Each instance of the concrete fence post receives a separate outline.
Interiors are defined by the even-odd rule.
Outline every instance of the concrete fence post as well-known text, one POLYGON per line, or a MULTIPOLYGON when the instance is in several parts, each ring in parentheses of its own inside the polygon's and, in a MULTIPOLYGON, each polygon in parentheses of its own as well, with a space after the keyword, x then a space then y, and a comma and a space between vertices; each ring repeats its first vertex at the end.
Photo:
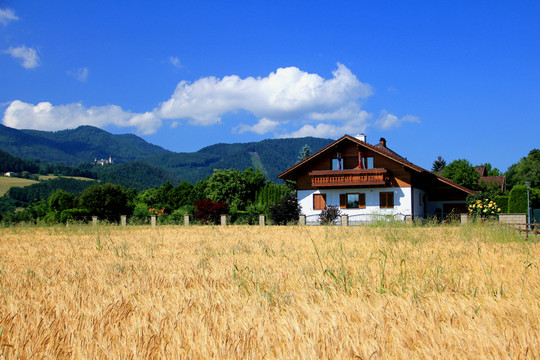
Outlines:
POLYGON ((227 224, 227 215, 225 214, 221 214, 221 226, 226 226, 227 224))
POLYGON ((125 215, 121 215, 121 226, 126 226, 127 222, 127 216, 125 215))
POLYGON ((98 225, 98 217, 96 216, 92 216, 92 223, 94 226, 98 225))
POLYGON ((266 218, 265 215, 261 214, 259 216, 259 225, 261 226, 265 226, 266 222, 266 218))
POLYGON ((348 220, 348 215, 344 214, 346 215, 341 215, 341 226, 347 226, 349 225, 348 220))
POLYGON ((157 219, 155 218, 158 218, 154 215, 152 215, 151 218, 151 226, 156 226, 157 224, 157 219))
POLYGON ((189 226, 190 224, 190 216, 191 215, 187 214, 185 215, 184 216, 184 225, 189 226))
POLYGON ((306 225, 306 216, 304 215, 300 215, 299 218, 299 225, 302 225, 300 226, 306 225))

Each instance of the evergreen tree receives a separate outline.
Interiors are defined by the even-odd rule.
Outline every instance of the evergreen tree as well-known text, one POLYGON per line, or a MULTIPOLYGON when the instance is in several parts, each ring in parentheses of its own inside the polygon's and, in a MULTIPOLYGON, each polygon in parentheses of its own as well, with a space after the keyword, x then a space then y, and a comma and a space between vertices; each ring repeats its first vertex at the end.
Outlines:
POLYGON ((440 156, 438 156, 437 160, 434 161, 432 166, 432 170, 431 171, 436 173, 440 172, 444 170, 446 166, 446 161, 440 156))
POLYGON ((302 149, 301 149, 298 157, 298 161, 301 161, 307 158, 311 155, 311 150, 308 144, 305 144, 302 149))

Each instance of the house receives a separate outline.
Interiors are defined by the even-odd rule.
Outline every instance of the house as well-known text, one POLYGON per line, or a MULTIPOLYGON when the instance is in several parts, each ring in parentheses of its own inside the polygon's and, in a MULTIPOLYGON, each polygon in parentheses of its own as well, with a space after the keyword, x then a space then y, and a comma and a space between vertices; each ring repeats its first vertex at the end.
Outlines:
POLYGON ((345 135, 311 156, 305 159, 278 175, 280 179, 297 181, 297 199, 305 216, 315 218, 329 205, 340 207, 342 214, 347 214, 351 222, 369 222, 379 217, 402 219, 409 218, 424 218, 434 216, 444 217, 449 214, 467 213, 466 196, 475 192, 450 180, 435 174, 412 163, 389 148, 383 137, 377 145, 368 144, 364 135, 353 136, 345 135))
POLYGON ((483 182, 487 183, 491 183, 495 186, 501 191, 505 192, 506 190, 506 176, 487 176, 487 170, 485 166, 476 166, 475 169, 480 175, 480 177, 478 180, 479 184, 483 182))

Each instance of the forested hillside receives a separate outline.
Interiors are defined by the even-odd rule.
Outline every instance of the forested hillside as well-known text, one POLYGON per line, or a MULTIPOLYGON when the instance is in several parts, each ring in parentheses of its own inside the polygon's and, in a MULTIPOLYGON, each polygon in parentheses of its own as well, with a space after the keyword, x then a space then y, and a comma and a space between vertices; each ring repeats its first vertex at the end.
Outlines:
MULTIPOLYGON (((257 142, 228 144, 216 144, 192 153, 175 153, 151 144, 132 134, 114 135, 93 126, 82 126, 75 129, 52 132, 29 130, 18 130, 0 125, 0 149, 20 158, 36 160, 41 168, 40 172, 44 172, 44 163, 52 163, 72 165, 85 170, 99 173, 105 176, 104 180, 139 189, 160 184, 166 181, 173 183, 184 181, 194 183, 212 174, 214 169, 235 169, 244 170, 250 167, 260 169, 270 181, 277 181, 277 175, 295 163, 302 148, 307 144, 313 153, 328 145, 333 140, 309 137, 289 139, 274 139, 257 142), (91 166, 95 158, 107 158, 111 155, 114 165, 123 164, 135 161, 137 163, 124 167, 115 167, 102 171, 91 166), (143 167, 141 163, 149 164, 153 168, 143 167), (159 176, 163 181, 156 180, 159 176)), ((55 167, 47 164, 48 170, 55 167)), ((64 169, 60 172, 65 173, 68 169, 64 169)), ((5 171, 18 171, 11 169, 5 171)), ((91 176, 88 174, 79 176, 91 176)))
POLYGON ((95 127, 89 126, 81 126, 75 129, 52 132, 29 130, 19 130, 0 125, 0 149, 19 157, 29 159, 38 159, 42 161, 77 165, 82 162, 91 162, 96 158, 108 158, 112 156, 114 162, 123 163, 136 160, 156 154, 165 154, 170 152, 156 145, 151 144, 132 134, 114 135, 95 127))
POLYGON ((202 149, 194 153, 174 153, 157 155, 144 160, 163 168, 179 177, 181 181, 194 182, 212 174, 213 169, 226 169, 231 168, 244 170, 250 167, 260 169, 270 181, 277 182, 277 175, 296 163, 301 149, 307 144, 313 153, 330 144, 333 140, 309 137, 304 138, 282 139, 273 139, 247 143, 225 144, 216 144, 202 149))
POLYGON ((26 171, 32 173, 39 173, 39 167, 37 163, 14 156, 4 151, 0 151, 0 173, 11 172, 21 172, 26 171))
POLYGON ((130 163, 101 167, 97 167, 98 178, 103 183, 107 182, 123 186, 128 189, 134 189, 140 191, 162 185, 163 183, 168 182, 174 185, 178 185, 180 182, 178 177, 160 168, 141 162, 130 162, 130 163))

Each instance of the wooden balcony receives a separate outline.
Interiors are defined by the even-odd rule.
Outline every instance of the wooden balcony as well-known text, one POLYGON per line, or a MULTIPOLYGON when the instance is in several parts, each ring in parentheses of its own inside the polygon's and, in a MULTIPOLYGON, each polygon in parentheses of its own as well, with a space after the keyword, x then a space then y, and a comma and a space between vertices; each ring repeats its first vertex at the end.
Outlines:
POLYGON ((388 184, 389 180, 387 174, 387 169, 381 168, 377 168, 375 169, 358 169, 336 170, 331 170, 313 171, 308 174, 311 176, 311 183, 313 187, 321 188, 330 187, 340 187, 363 186, 383 186, 388 184))

